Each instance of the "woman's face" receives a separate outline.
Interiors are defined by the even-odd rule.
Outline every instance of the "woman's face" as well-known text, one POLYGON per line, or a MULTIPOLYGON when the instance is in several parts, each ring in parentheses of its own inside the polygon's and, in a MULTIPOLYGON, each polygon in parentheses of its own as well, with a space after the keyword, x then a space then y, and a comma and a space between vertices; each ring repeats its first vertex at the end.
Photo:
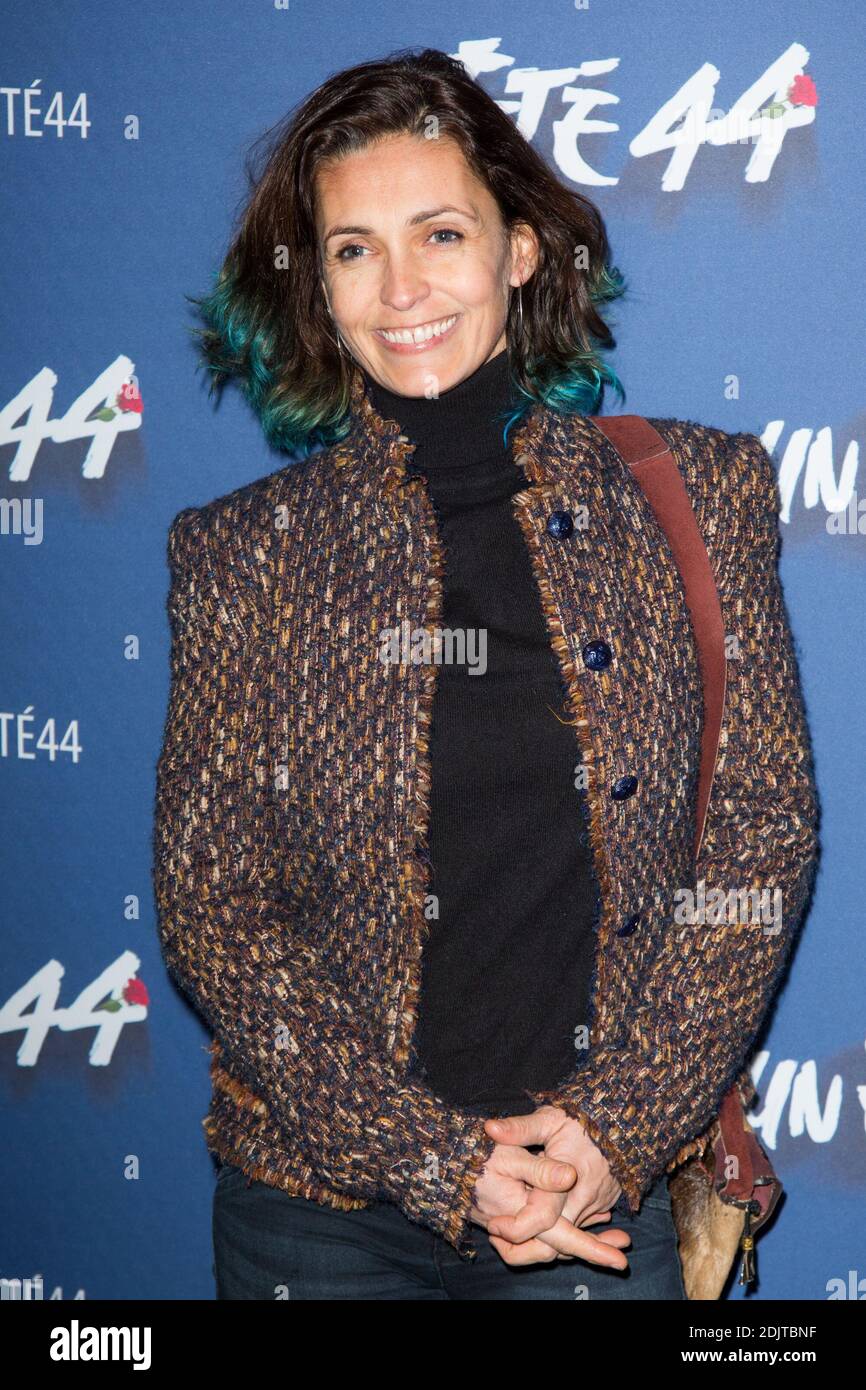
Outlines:
POLYGON ((536 268, 537 244, 529 227, 516 228, 510 243, 495 199, 470 170, 457 143, 447 138, 425 139, 406 135, 387 138, 320 171, 317 178, 317 221, 326 290, 335 323, 351 353, 379 383, 405 396, 433 396, 457 384, 506 346, 505 325, 511 287, 524 283, 536 268))

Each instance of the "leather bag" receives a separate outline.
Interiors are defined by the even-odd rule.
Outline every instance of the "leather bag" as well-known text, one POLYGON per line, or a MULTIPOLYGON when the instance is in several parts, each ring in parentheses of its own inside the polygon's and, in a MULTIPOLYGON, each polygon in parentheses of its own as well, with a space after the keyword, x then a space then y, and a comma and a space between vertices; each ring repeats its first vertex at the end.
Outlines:
MULTIPOLYGON (((669 1189, 685 1289, 689 1300, 719 1299, 739 1252, 742 1256, 739 1284, 748 1285, 756 1279, 755 1234, 770 1219, 783 1187, 745 1114, 745 1102, 736 1082, 723 1098, 718 1114, 703 1137, 705 1145, 669 1176, 669 1189)), ((668 542, 681 577, 699 655, 703 689, 704 717, 697 799, 696 864, 701 846, 717 757, 724 709, 727 673, 722 610, 711 564, 681 475, 666 440, 645 418, 635 415, 586 417, 604 434, 640 486, 668 542)))

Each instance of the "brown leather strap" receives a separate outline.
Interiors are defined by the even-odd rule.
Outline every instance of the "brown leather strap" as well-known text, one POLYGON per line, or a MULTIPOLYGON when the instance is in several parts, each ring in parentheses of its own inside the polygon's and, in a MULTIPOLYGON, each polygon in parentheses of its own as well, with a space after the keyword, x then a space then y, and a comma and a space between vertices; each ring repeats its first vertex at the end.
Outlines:
POLYGON ((712 567, 681 475, 666 441, 646 419, 633 414, 608 417, 592 416, 586 417, 605 435, 638 481, 667 539, 682 580, 699 655, 703 692, 704 716, 697 799, 695 861, 699 854, 718 754, 726 690, 727 672, 722 611, 712 567))
MULTIPOLYGON (((725 701, 727 677, 723 616, 712 567, 681 475, 665 439, 642 416, 627 415, 615 417, 587 417, 603 432, 638 481, 667 539, 682 580, 699 656, 703 686, 704 718, 698 788, 695 862, 699 855, 717 758, 725 701)), ((713 1183, 722 1200, 750 1207, 743 1237, 744 1260, 748 1231, 753 1235, 767 1221, 778 1201, 783 1187, 767 1155, 745 1119, 745 1106, 735 1081, 721 1102, 715 1143, 713 1183)), ((740 1283, 754 1279, 754 1264, 747 1278, 745 1261, 740 1283)), ((754 1261, 754 1245, 750 1240, 748 1260, 754 1261)))
POLYGON ((719 1112, 719 1132, 714 1147, 714 1187, 723 1201, 740 1205, 751 1202, 751 1230, 753 1234, 760 1230, 772 1214, 782 1193, 782 1184, 774 1170, 768 1156, 745 1118, 743 1105, 736 1088, 732 1087, 724 1097, 719 1112))

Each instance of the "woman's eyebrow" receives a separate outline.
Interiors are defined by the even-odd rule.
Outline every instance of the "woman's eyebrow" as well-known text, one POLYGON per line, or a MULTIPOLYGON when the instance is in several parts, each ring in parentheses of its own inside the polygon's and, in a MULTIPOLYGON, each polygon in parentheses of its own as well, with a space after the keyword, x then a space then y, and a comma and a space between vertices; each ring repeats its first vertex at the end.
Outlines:
MULTIPOLYGON (((445 213, 453 213, 472 221, 479 221, 478 214, 474 209, 470 212, 452 205, 444 205, 435 209, 425 210, 415 214, 407 220, 407 226, 417 225, 445 213)), ((325 242, 339 235, 374 235, 373 229, 357 225, 339 225, 332 228, 324 238, 325 242)))

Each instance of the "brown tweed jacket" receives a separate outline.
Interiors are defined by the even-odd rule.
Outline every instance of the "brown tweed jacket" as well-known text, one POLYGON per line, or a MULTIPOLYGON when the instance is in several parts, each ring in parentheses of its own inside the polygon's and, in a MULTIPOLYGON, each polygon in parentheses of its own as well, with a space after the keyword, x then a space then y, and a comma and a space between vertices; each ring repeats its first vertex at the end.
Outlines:
MULTIPOLYGON (((161 944, 168 967, 212 1029, 212 1102, 203 1123, 210 1150, 272 1186, 347 1210, 384 1199, 466 1252, 472 1187, 493 1147, 480 1119, 444 1103, 409 1072, 426 916, 430 729, 437 661, 382 662, 383 629, 440 627, 444 557, 424 480, 404 477, 411 444, 374 412, 359 378, 354 385, 351 433, 342 443, 176 517, 169 532, 172 689, 156 781, 154 877, 161 944)), ((513 500, 568 693, 601 898, 592 994, 591 1045, 555 1089, 528 1098, 527 1109, 549 1100, 579 1118, 607 1158, 634 1212, 651 1184, 701 1148, 724 1093, 737 1081, 746 1100, 755 1096, 745 1065, 802 918, 817 858, 817 795, 796 659, 777 568, 779 494, 774 466, 758 437, 674 419, 654 419, 682 473, 718 583, 729 649, 726 711, 699 864, 691 862, 703 704, 695 643, 678 572, 639 485, 605 438, 586 420, 538 408, 516 431, 513 453, 533 483, 513 500), (674 919, 675 895, 698 880, 710 891, 782 890, 782 927, 727 920, 682 926, 674 919), (612 659, 600 669, 585 658, 589 643, 608 643, 612 659), (613 800, 612 784, 629 773, 639 778, 635 795, 613 800), (576 518, 570 536, 547 525, 556 510, 576 518)))

